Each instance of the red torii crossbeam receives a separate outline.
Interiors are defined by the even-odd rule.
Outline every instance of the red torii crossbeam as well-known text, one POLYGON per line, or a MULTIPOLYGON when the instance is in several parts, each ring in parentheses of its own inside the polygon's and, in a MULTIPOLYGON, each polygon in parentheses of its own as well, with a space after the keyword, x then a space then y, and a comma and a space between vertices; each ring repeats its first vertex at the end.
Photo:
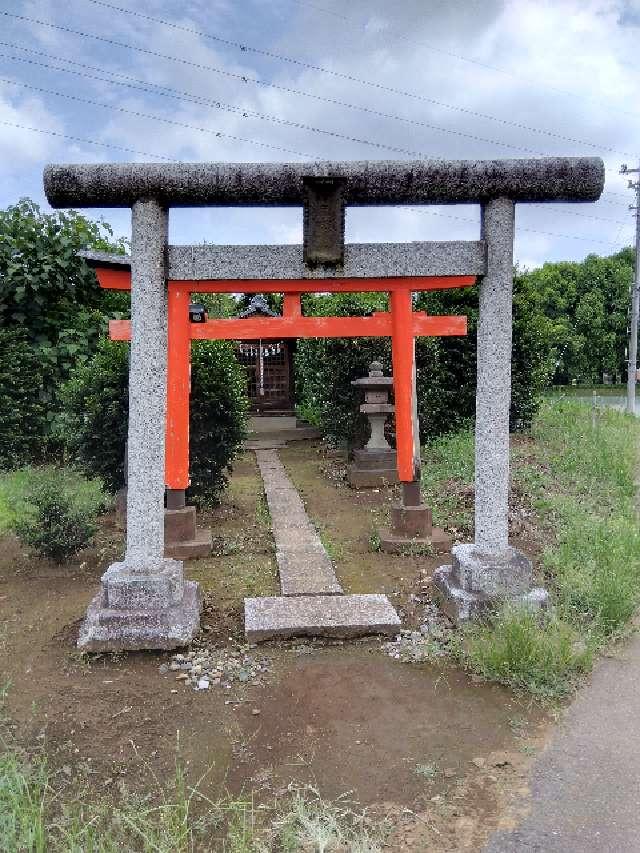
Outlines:
MULTIPOLYGON (((168 285, 168 372, 165 465, 166 486, 172 490, 185 490, 189 483, 189 436, 190 346, 192 340, 235 340, 329 337, 391 337, 394 385, 398 476, 402 483, 411 483, 418 477, 416 453, 418 440, 414 409, 415 337, 467 335, 467 318, 463 316, 432 316, 412 310, 412 292, 465 287, 475 284, 476 277, 459 275, 391 278, 227 280, 169 280, 168 285), (245 292, 284 293, 283 316, 273 318, 217 319, 195 324, 189 322, 189 306, 192 292, 240 293, 245 292), (346 317, 302 316, 300 298, 302 292, 329 292, 333 290, 352 292, 389 292, 391 310, 366 317, 346 317)), ((131 286, 130 270, 96 266, 96 273, 101 286, 108 289, 129 290, 131 286)), ((126 320, 112 320, 108 326, 112 340, 131 340, 131 323, 126 320)))

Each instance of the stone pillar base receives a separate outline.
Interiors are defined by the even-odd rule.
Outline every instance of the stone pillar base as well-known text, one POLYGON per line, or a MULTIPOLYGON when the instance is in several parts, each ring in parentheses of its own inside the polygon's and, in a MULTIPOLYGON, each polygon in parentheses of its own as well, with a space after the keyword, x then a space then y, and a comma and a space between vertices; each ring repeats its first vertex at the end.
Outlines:
POLYGON ((212 535, 210 530, 198 530, 196 526, 196 510, 194 506, 187 506, 177 509, 165 509, 164 514, 165 546, 164 553, 165 557, 180 560, 193 559, 210 556, 212 549, 212 535))
POLYGON ((440 566, 435 572, 432 581, 436 596, 442 609, 454 622, 459 623, 479 618, 506 601, 511 601, 536 610, 547 608, 549 600, 548 592, 542 588, 531 588, 532 578, 532 564, 525 555, 513 548, 509 548, 501 555, 482 554, 473 544, 457 545, 452 550, 453 565, 440 566))
POLYGON ((200 591, 197 583, 184 580, 181 562, 173 560, 162 560, 159 565, 147 571, 133 570, 125 563, 114 563, 103 575, 100 591, 90 604, 79 632, 78 648, 84 651, 109 651, 151 649, 173 649, 186 645, 191 641, 199 626, 201 603, 200 591))
POLYGON ((441 529, 432 527, 432 516, 430 508, 422 504, 416 506, 396 506, 391 509, 391 530, 384 530, 380 532, 380 549, 386 553, 407 554, 424 549, 443 554, 451 549, 451 538, 441 529))
POLYGON ((395 450, 391 449, 381 450, 364 448, 354 452, 354 463, 348 468, 347 477, 350 487, 356 489, 379 488, 398 483, 396 456, 395 450))

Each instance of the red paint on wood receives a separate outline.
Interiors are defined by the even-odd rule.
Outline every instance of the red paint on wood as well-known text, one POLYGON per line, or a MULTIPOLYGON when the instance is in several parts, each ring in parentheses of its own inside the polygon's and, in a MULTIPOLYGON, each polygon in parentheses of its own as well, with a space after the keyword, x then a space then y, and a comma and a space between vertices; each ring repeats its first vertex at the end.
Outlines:
POLYGON ((298 317, 302 316, 301 303, 301 297, 300 293, 285 293, 283 299, 283 316, 288 317, 298 317))
MULTIPOLYGON (((232 340, 279 339, 286 337, 336 337, 391 336, 392 332, 391 313, 379 312, 370 317, 297 317, 212 320, 202 324, 190 324, 191 339, 228 339, 232 340)), ((448 336, 467 335, 467 318, 463 316, 430 316, 420 312, 414 312, 411 319, 413 336, 448 336)), ((109 324, 109 335, 112 340, 130 340, 130 320, 111 320, 109 324)))
POLYGON ((109 320, 109 336, 111 340, 118 341, 131 341, 131 324, 130 320, 109 320))
MULTIPOLYGON (((403 290, 408 287, 413 291, 423 291, 467 287, 476 284, 476 276, 424 276, 389 278, 337 278, 312 280, 308 279, 284 279, 262 280, 245 279, 229 280, 169 281, 169 290, 173 287, 186 287, 191 292, 242 293, 264 293, 343 292, 390 292, 398 289, 403 290)), ((101 287, 109 289, 130 290, 131 272, 104 268, 95 268, 101 287)))
POLYGON ((100 287, 105 289, 126 290, 131 290, 131 274, 129 270, 123 269, 123 270, 104 267, 105 268, 97 267, 95 270, 100 287))
POLYGON ((189 416, 190 382, 191 324, 189 320, 190 292, 185 288, 172 288, 168 294, 168 358, 166 436, 165 447, 165 480, 168 488, 178 490, 187 488, 189 483, 189 416))
POLYGON ((396 431, 397 460, 398 474, 401 482, 412 482, 415 477, 414 467, 413 379, 415 339, 413 333, 412 306, 411 290, 406 289, 392 292, 390 296, 390 302, 392 322, 392 354, 396 431))

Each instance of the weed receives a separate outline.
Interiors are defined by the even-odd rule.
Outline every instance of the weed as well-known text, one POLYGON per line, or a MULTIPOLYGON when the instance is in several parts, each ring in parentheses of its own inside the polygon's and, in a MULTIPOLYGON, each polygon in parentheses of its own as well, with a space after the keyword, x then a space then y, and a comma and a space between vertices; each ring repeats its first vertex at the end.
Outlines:
POLYGON ((473 522, 473 491, 470 486, 474 477, 474 439, 472 431, 465 430, 436 438, 424 448, 424 461, 422 467, 421 484, 426 503, 432 508, 434 523, 438 525, 456 528, 462 531, 471 531, 473 522))
POLYGON ((433 781, 437 776, 439 772, 438 764, 430 763, 428 764, 416 764, 415 771, 416 775, 420 776, 426 780, 433 781))
POLYGON ((381 549, 381 541, 379 533, 375 528, 371 533, 369 537, 369 549, 373 552, 379 552, 381 549))
POLYGON ((486 678, 519 688, 544 697, 563 695, 568 692, 576 676, 588 670, 592 664, 593 650, 592 644, 582 642, 579 634, 569 623, 554 615, 542 618, 523 607, 506 605, 486 623, 469 626, 459 637, 455 654, 468 668, 486 678))
POLYGON ((271 530, 271 517, 265 493, 263 493, 258 496, 255 509, 258 526, 266 530, 271 530))

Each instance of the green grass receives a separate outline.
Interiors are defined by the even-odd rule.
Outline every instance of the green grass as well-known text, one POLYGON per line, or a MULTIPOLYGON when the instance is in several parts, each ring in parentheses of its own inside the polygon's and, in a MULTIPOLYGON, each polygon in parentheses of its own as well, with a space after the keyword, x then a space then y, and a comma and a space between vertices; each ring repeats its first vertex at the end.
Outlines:
POLYGON ((577 402, 547 402, 537 415, 532 430, 533 443, 512 452, 513 480, 530 498, 549 543, 542 553, 541 566, 545 585, 550 589, 554 606, 551 614, 540 616, 507 605, 484 624, 470 626, 461 635, 455 649, 459 660, 470 670, 490 679, 539 695, 555 697, 569 693, 579 676, 591 668, 595 654, 610 640, 623 633, 640 604, 640 551, 635 480, 639 465, 640 420, 612 410, 599 410, 594 424, 591 412, 577 402))
POLYGON ((423 448, 423 462, 421 478, 421 486, 425 501, 432 509, 434 525, 457 528, 461 532, 470 532, 473 524, 473 496, 470 489, 474 476, 474 438, 472 430, 464 430, 459 432, 447 434, 436 439, 423 448))
POLYGON ((74 504, 92 511, 99 511, 109 502, 109 498, 105 495, 101 481, 97 478, 89 480, 71 468, 58 468, 51 466, 40 466, 42 467, 25 468, 9 472, 0 472, 0 536, 6 534, 16 522, 24 519, 26 508, 26 497, 31 489, 46 481, 53 479, 61 485, 59 486, 73 496, 74 504))
POLYGON ((163 784, 154 777, 153 791, 146 797, 122 790, 116 801, 100 798, 76 797, 67 790, 54 789, 54 778, 43 759, 30 760, 17 748, 4 743, 0 756, 0 851, 9 853, 113 853, 120 851, 139 851, 143 853, 190 853, 194 851, 211 851, 217 853, 296 853, 300 851, 333 851, 343 853, 380 853, 387 826, 369 820, 365 811, 355 810, 341 802, 325 802, 313 788, 292 790, 278 800, 258 806, 252 796, 224 796, 216 800, 209 799, 195 786, 190 788, 178 763, 173 779, 163 784))

